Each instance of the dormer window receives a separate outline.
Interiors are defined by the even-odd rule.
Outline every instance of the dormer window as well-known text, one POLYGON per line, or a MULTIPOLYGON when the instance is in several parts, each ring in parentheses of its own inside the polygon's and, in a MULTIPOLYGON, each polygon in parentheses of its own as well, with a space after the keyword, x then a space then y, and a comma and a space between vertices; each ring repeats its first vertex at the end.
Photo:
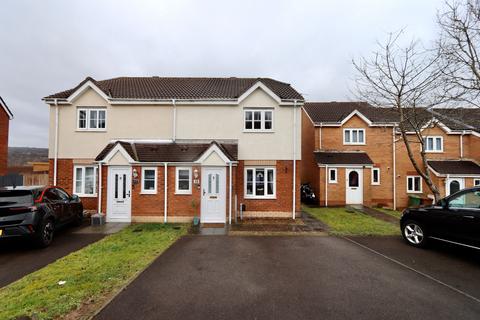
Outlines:
POLYGON ((441 136, 427 136, 425 137, 424 138, 424 148, 425 152, 443 152, 443 137, 441 136))
POLYGON ((244 131, 249 132, 269 132, 273 131, 273 109, 245 109, 244 112, 244 131))
POLYGON ((79 108, 77 118, 77 130, 94 131, 104 131, 106 128, 106 108, 79 108))
POLYGON ((344 133, 343 137, 344 145, 364 145, 365 143, 365 129, 344 129, 343 133, 344 133))

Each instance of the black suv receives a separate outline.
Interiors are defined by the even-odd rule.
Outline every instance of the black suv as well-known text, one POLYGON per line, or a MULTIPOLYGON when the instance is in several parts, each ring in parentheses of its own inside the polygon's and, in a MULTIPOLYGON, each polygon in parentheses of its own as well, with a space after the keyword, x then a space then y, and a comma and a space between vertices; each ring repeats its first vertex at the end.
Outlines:
POLYGON ((407 243, 416 247, 424 247, 430 239, 433 239, 455 244, 477 249, 480 249, 480 186, 462 190, 442 199, 432 206, 405 210, 402 216, 400 223, 402 234, 407 243))
POLYGON ((68 223, 81 224, 83 220, 83 206, 80 200, 76 195, 70 196, 67 192, 60 188, 56 187, 18 187, 14 188, 0 188, 0 239, 4 238, 27 237, 31 239, 37 247, 46 247, 52 242, 55 229, 68 223))

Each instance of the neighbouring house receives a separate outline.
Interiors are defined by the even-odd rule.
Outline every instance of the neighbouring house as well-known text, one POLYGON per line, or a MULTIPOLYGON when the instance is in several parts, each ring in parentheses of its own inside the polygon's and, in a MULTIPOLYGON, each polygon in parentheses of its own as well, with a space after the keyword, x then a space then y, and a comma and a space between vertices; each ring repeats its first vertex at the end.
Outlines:
POLYGON ((50 109, 50 135, 49 144, 50 182, 82 198, 85 208, 106 213, 107 221, 162 222, 186 222, 198 216, 203 223, 229 223, 241 207, 247 217, 275 217, 294 218, 301 211, 299 198, 301 147, 301 108, 305 99, 287 83, 267 78, 193 78, 123 77, 99 81, 89 77, 71 89, 44 98, 50 109))
MULTIPOLYGON (((321 206, 339 206, 349 204, 362 204, 370 206, 381 206, 398 209, 408 206, 410 196, 430 201, 432 196, 423 180, 417 173, 408 157, 405 146, 397 127, 398 114, 395 110, 386 108, 376 108, 364 102, 309 102, 304 105, 302 116, 302 183, 310 183, 317 195, 321 206)), ((430 111, 424 110, 425 128, 422 133, 427 151, 429 168, 442 196, 450 194, 462 188, 480 185, 480 110, 463 108, 435 108, 430 111)), ((420 161, 420 143, 417 148, 420 161)))
POLYGON ((13 114, 1 96, 0 99, 0 176, 7 174, 8 158, 8 150, 9 128, 9 121, 13 119, 13 114))

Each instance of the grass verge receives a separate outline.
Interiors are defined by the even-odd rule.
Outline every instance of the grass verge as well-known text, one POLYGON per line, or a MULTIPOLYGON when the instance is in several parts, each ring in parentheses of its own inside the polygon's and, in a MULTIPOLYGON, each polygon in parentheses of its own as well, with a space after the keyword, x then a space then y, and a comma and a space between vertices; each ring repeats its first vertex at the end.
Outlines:
POLYGON ((141 224, 131 226, 121 231, 60 259, 49 265, 5 287, 0 289, 0 299, 2 306, 0 310, 0 319, 11 319, 22 315, 35 316, 40 319, 47 319, 63 317, 85 305, 92 304, 98 307, 104 303, 112 293, 118 290, 146 267, 160 254, 178 239, 187 232, 187 225, 176 226, 159 224, 141 224), (66 281, 64 285, 59 285, 59 281, 66 281))
POLYGON ((310 214, 330 227, 330 233, 338 235, 358 235, 362 236, 371 235, 381 235, 379 236, 396 235, 400 234, 399 227, 395 225, 369 216, 358 212, 347 212, 345 208, 316 208, 303 206, 303 210, 310 214))
POLYGON ((384 208, 373 208, 375 209, 382 212, 394 217, 398 218, 399 220, 401 217, 402 213, 403 212, 390 209, 384 208))

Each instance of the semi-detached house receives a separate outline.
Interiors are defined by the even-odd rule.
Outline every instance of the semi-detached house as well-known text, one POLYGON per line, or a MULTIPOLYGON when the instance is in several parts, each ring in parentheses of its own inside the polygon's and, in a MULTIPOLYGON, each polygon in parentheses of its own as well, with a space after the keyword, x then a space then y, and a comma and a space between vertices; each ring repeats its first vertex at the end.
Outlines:
MULTIPOLYGON (((336 206, 350 204, 362 204, 370 206, 383 206, 393 208, 403 208, 409 205, 409 195, 431 200, 432 195, 424 181, 415 170, 408 156, 398 128, 398 114, 394 109, 376 108, 364 102, 307 102, 304 107, 302 118, 302 182, 311 184, 322 206, 336 206)), ((421 109, 416 111, 424 124, 422 134, 425 140, 425 151, 433 181, 439 188, 442 196, 448 195, 460 189, 480 184, 480 113, 478 108, 437 108, 429 110, 421 109)), ((417 161, 420 161, 421 144, 411 143, 417 161)))
POLYGON ((73 88, 44 98, 50 109, 49 159, 50 163, 50 182, 80 196, 86 209, 106 213, 107 221, 137 221, 186 222, 197 216, 205 223, 229 223, 242 204, 245 216, 266 217, 295 217, 300 211, 299 199, 301 147, 301 110, 304 98, 287 83, 267 78, 192 78, 124 77, 98 81, 89 77, 73 88))

